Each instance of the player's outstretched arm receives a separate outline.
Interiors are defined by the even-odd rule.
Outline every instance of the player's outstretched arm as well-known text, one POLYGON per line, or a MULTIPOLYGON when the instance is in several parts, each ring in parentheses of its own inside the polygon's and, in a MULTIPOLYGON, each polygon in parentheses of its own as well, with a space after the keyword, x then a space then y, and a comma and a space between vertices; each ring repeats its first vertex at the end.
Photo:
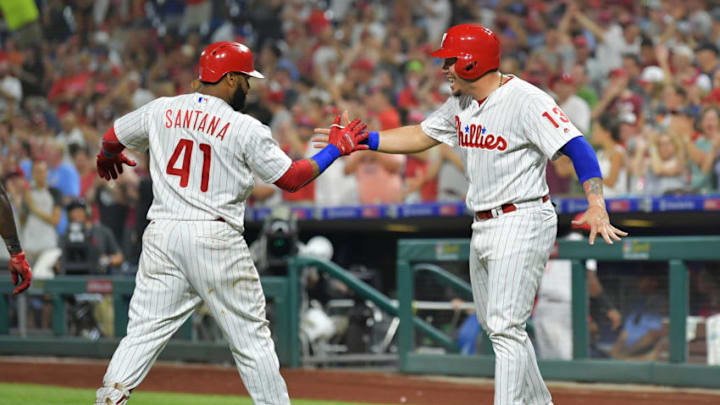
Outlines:
POLYGON ((368 141, 371 150, 375 150, 386 153, 407 154, 421 152, 439 144, 440 142, 426 135, 420 125, 412 125, 379 132, 369 132, 368 141))
POLYGON ((613 244, 613 239, 619 241, 621 236, 627 236, 627 233, 614 227, 610 223, 603 196, 603 183, 602 176, 596 156, 593 149, 581 135, 567 142, 560 150, 571 158, 576 172, 583 186, 588 202, 588 208, 573 224, 590 230, 589 243, 594 244, 596 235, 600 234, 608 244, 613 244))
POLYGON ((16 287, 13 292, 15 294, 22 292, 30 286, 32 274, 19 240, 11 203, 5 189, 0 184, 0 232, 6 244, 8 251, 11 256, 9 266, 13 283, 16 287), (19 286, 18 280, 22 280, 19 286))
POLYGON ((287 191, 294 192, 300 189, 317 177, 338 158, 358 150, 367 150, 369 146, 360 142, 367 140, 366 124, 357 119, 345 126, 340 125, 340 116, 338 115, 328 131, 327 144, 322 150, 310 158, 294 161, 288 169, 274 184, 287 191))

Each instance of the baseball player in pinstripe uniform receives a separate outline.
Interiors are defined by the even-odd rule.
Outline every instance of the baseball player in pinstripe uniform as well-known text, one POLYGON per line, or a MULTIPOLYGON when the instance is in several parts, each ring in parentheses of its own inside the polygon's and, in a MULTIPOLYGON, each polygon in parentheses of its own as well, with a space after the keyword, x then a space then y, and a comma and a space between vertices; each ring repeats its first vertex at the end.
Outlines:
POLYGON ((96 396, 96 404, 125 404, 134 388, 139 385, 170 338, 202 302, 206 303, 228 341, 240 375, 255 404, 289 404, 289 397, 279 366, 265 313, 265 300, 259 279, 243 235, 244 202, 254 187, 253 174, 286 190, 295 191, 314 179, 337 158, 368 146, 357 144, 368 135, 362 132, 366 125, 357 120, 345 127, 333 125, 329 146, 310 158, 292 162, 273 139, 269 129, 253 118, 241 113, 251 77, 264 78, 254 67, 252 53, 245 45, 232 42, 221 42, 208 45, 199 58, 200 89, 194 93, 157 99, 115 121, 103 138, 103 147, 97 157, 98 175, 108 180, 117 178, 124 165, 136 165, 121 152, 126 147, 138 152, 149 150, 154 200, 148 214, 149 224, 145 232, 135 290, 131 300, 127 333, 115 352, 96 396))
MULTIPOLYGON (((390 153, 413 153, 425 150, 442 142, 459 149, 470 184, 466 199, 467 206, 475 213, 469 260, 474 299, 479 320, 492 342, 495 354, 495 404, 551 405, 551 396, 540 375, 533 347, 524 328, 556 235, 558 218, 549 199, 545 173, 547 160, 563 153, 569 156, 584 187, 589 204, 588 210, 578 219, 577 224, 591 226, 589 241, 591 245, 599 233, 608 244, 627 234, 610 225, 603 197, 601 173, 593 150, 549 95, 519 78, 499 72, 500 59, 499 42, 493 31, 479 25, 461 24, 450 28, 443 38, 441 47, 431 55, 444 59, 443 71, 451 84, 452 95, 441 107, 420 124, 379 132, 371 132, 367 140, 370 149, 390 153)), ((328 129, 316 129, 316 141, 327 141, 328 129)))

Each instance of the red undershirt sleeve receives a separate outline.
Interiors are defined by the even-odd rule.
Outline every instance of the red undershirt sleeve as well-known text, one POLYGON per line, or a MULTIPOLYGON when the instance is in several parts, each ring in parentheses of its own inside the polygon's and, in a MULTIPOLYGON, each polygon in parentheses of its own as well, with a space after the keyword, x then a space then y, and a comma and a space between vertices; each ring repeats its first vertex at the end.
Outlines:
POLYGON ((117 154, 123 151, 125 147, 118 139, 116 134, 114 130, 114 126, 110 126, 108 130, 104 135, 102 140, 103 150, 110 154, 117 154))
POLYGON ((312 164, 308 159, 301 159, 303 160, 294 161, 288 169, 274 184, 284 190, 291 192, 295 192, 311 181, 315 176, 312 164))

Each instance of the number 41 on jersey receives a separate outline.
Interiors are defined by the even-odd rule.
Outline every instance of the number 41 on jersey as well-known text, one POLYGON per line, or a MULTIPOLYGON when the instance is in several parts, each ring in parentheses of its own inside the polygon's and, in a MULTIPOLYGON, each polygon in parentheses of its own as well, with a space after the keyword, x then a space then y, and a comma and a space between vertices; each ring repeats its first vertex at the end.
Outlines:
MULTIPOLYGON (((185 188, 188 186, 193 148, 194 144, 193 140, 187 139, 180 139, 167 165, 166 172, 169 175, 180 176, 180 187, 185 188), (181 154, 183 155, 182 164, 179 168, 176 166, 181 154)), ((201 184, 200 188, 202 192, 206 192, 208 188, 211 159, 211 147, 209 144, 199 143, 199 148, 203 154, 203 158, 201 184)))

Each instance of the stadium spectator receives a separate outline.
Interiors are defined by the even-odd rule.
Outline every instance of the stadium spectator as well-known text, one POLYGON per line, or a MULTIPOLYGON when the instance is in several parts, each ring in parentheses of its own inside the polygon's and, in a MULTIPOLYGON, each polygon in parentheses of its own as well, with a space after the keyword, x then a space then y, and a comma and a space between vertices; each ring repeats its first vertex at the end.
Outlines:
POLYGON ((590 91, 594 94, 594 102, 586 99, 592 108, 597 101, 597 95, 602 87, 606 76, 604 68, 597 58, 593 57, 592 52, 589 46, 587 38, 582 35, 578 35, 573 39, 574 53, 575 58, 574 60, 575 66, 582 66, 580 73, 576 67, 571 72, 572 76, 576 78, 579 84, 587 86, 590 91))
POLYGON ((706 107, 699 116, 698 121, 698 132, 694 132, 692 136, 688 140, 688 152, 692 177, 691 182, 694 189, 702 193, 708 193, 713 187, 712 180, 714 168, 720 149, 720 110, 716 107, 706 107))
POLYGON ((69 221, 68 231, 62 237, 60 243, 62 254, 60 269, 61 274, 110 274, 113 268, 119 267, 123 262, 123 255, 119 245, 110 229, 91 220, 90 211, 83 199, 74 199, 67 206, 69 221))
POLYGON ((126 235, 126 226, 131 204, 137 198, 138 182, 138 178, 135 172, 126 170, 111 187, 107 182, 96 182, 94 187, 90 189, 87 195, 88 199, 97 206, 99 214, 99 221, 101 225, 111 230, 115 239, 119 243, 124 243, 126 235))
POLYGON ((24 204, 21 210, 22 238, 28 260, 34 270, 38 272, 36 264, 43 255, 51 256, 56 254, 55 250, 58 245, 58 236, 56 228, 60 222, 62 211, 61 195, 58 189, 52 188, 48 185, 48 165, 43 161, 36 161, 32 166, 32 185, 24 189, 24 204))
POLYGON ((603 64, 605 74, 622 67, 622 56, 626 54, 640 55, 640 51, 641 39, 640 35, 641 31, 634 16, 625 12, 617 21, 606 28, 596 22, 583 13, 580 9, 580 5, 576 1, 569 4, 568 9, 571 15, 580 24, 597 38, 599 43, 596 53, 597 59, 603 64))
POLYGON ((572 75, 565 73, 558 77, 554 82, 552 89, 558 104, 563 111, 574 125, 584 134, 588 134, 590 129, 590 123, 591 111, 587 102, 583 99, 576 95, 576 83, 575 79, 572 75))
POLYGON ((648 141, 650 167, 648 178, 648 190, 651 195, 661 195, 682 192, 686 191, 688 186, 688 173, 685 158, 685 150, 684 145, 680 139, 675 134, 663 133, 658 133, 653 130, 648 130, 646 134, 648 141))
POLYGON ((7 58, 3 59, 0 59, 0 116, 12 116, 18 110, 23 97, 22 84, 17 75, 17 66, 11 65, 7 58))
POLYGON ((83 147, 74 146, 69 148, 71 157, 73 164, 77 170, 80 181, 80 190, 78 196, 86 200, 88 194, 94 194, 94 188, 97 182, 99 183, 94 161, 87 148, 83 147))
POLYGON ((359 203, 363 204, 391 204, 400 203, 403 199, 403 191, 402 172, 406 159, 405 155, 399 155, 358 152, 354 162, 353 161, 354 154, 350 157, 350 161, 357 164, 355 171, 355 175, 357 179, 359 203), (378 187, 381 183, 384 187, 378 187))
POLYGON ((356 180, 355 171, 359 162, 348 157, 344 157, 337 160, 332 166, 324 171, 322 178, 316 179, 314 200, 316 205, 324 207, 329 206, 344 206, 357 205, 359 202, 357 178, 356 180))
POLYGON ((592 144, 598 149, 597 154, 598 161, 603 175, 604 194, 608 197, 614 197, 627 194, 628 173, 627 172, 627 160, 625 148, 621 145, 619 122, 608 114, 605 114, 596 121, 593 127, 592 144))
POLYGON ((75 114, 71 111, 64 115, 60 121, 61 131, 55 136, 61 145, 65 146, 64 150, 67 152, 67 156, 64 156, 66 161, 70 157, 69 151, 72 146, 83 148, 87 145, 85 134, 77 122, 75 114))
POLYGON ((437 182, 436 178, 426 178, 434 155, 437 152, 428 150, 420 153, 412 154, 407 156, 403 175, 405 187, 404 195, 405 195, 404 201, 407 203, 414 203, 435 201, 437 198, 437 182))
POLYGON ((592 118, 596 119, 606 112, 614 113, 619 117, 633 117, 633 121, 642 127, 644 118, 642 111, 643 100, 641 96, 633 91, 630 87, 630 78, 627 72, 622 69, 616 69, 610 72, 608 85, 598 102, 592 110, 592 118))
POLYGON ((614 346, 610 352, 611 357, 626 360, 641 360, 648 361, 657 360, 664 345, 663 338, 666 334, 663 324, 663 316, 666 316, 666 306, 662 297, 663 289, 661 282, 660 266, 647 264, 640 269, 634 269, 633 275, 636 279, 636 289, 638 295, 626 315, 622 330, 614 346))
POLYGON ((437 43, 448 26, 452 17, 452 8, 450 0, 422 0, 417 3, 419 13, 422 17, 424 27, 427 34, 428 41, 432 43, 437 43))
POLYGON ((63 144, 56 139, 52 139, 46 143, 47 162, 48 166, 47 179, 48 185, 55 188, 60 191, 63 199, 62 203, 65 204, 71 199, 78 196, 80 192, 80 178, 76 167, 70 162, 65 160, 65 148, 63 144))
POLYGON ((153 100, 156 96, 150 91, 142 86, 140 74, 136 71, 133 71, 127 74, 126 81, 127 85, 126 94, 131 97, 131 102, 129 104, 131 108, 136 109, 153 100))
POLYGON ((660 111, 665 83, 665 75, 663 69, 657 66, 646 66, 643 70, 638 81, 643 99, 643 113, 648 119, 652 121, 656 119, 656 114, 660 111))
POLYGON ((700 73, 712 78, 714 77, 716 72, 720 69, 720 62, 718 58, 719 51, 716 45, 711 42, 702 42, 695 50, 695 55, 698 65, 700 73))
POLYGON ((14 40, 19 46, 24 48, 39 45, 42 39, 42 33, 41 26, 39 22, 39 11, 35 1, 31 0, 15 0, 11 2, 4 1, 0 2, 0 6, 7 28, 11 31, 14 40))
POLYGON ((437 201, 447 202, 450 201, 464 201, 468 186, 468 182, 464 172, 464 166, 462 160, 453 150, 450 146, 441 143, 436 150, 431 150, 429 165, 422 175, 411 179, 410 181, 406 180, 406 187, 405 194, 417 193, 420 190, 427 188, 426 193, 433 192, 437 194, 437 201))

